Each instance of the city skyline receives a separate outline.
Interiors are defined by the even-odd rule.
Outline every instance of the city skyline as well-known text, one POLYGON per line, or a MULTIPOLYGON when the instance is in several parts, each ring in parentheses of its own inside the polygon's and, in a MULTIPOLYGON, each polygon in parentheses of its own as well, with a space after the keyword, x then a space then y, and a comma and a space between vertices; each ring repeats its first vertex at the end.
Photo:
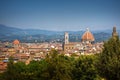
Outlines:
POLYGON ((113 26, 116 26, 118 30, 119 28, 120 30, 120 4, 119 6, 120 1, 118 0, 0 0, 0 24, 1 24, 17 28, 26 29, 40 29, 44 30, 63 31, 78 31, 82 29, 90 28, 90 30, 99 30, 112 29, 113 26))

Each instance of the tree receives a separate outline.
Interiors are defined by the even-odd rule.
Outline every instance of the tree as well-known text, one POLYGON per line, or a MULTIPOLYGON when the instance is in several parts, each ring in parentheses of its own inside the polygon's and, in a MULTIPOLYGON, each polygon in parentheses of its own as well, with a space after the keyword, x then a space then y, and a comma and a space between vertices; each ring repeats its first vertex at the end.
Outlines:
POLYGON ((11 56, 8 63, 7 69, 3 74, 3 78, 4 76, 5 80, 20 80, 24 77, 21 75, 21 72, 25 71, 26 66, 25 63, 21 62, 15 63, 13 62, 13 58, 11 56))
POLYGON ((72 66, 70 64, 69 58, 68 60, 64 55, 59 55, 58 56, 59 52, 55 50, 53 50, 49 53, 51 54, 47 56, 49 57, 45 57, 47 58, 45 59, 48 64, 48 67, 46 71, 45 70, 45 74, 43 72, 43 75, 47 75, 46 77, 48 78, 45 80, 72 80, 71 75, 71 68, 72 66))
POLYGON ((10 56, 9 61, 6 72, 4 74, 5 80, 15 80, 16 76, 15 68, 13 60, 12 56, 11 58, 10 56))
POLYGON ((97 56, 93 55, 82 55, 77 59, 76 60, 74 63, 74 68, 72 74, 73 72, 73 80, 100 80, 100 78, 94 65, 95 60, 96 58, 95 57, 97 56))
POLYGON ((108 40, 108 41, 104 43, 104 47, 102 53, 100 53, 97 64, 96 63, 96 68, 97 68, 101 76, 107 79, 108 80, 120 80, 120 41, 118 35, 117 37, 113 37, 108 40))

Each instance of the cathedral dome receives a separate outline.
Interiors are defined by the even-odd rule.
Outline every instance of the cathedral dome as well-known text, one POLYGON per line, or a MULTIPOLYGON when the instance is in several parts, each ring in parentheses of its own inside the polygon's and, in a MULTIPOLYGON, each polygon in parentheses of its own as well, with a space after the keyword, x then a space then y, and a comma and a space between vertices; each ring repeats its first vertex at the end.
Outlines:
POLYGON ((17 45, 20 44, 20 41, 16 39, 16 40, 13 41, 13 44, 17 45))
POLYGON ((89 31, 88 27, 87 30, 82 36, 82 41, 94 41, 95 40, 93 34, 89 31))

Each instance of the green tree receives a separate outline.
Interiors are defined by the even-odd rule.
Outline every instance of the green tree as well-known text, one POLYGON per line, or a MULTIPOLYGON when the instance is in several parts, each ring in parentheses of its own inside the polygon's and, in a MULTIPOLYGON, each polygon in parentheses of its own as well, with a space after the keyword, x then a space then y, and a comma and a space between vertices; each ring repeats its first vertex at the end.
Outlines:
POLYGON ((107 79, 108 80, 120 80, 120 41, 118 35, 117 37, 113 37, 108 40, 108 41, 104 43, 104 47, 102 53, 100 53, 97 64, 96 66, 101 76, 107 79))
POLYGON ((14 64, 13 59, 14 58, 10 57, 9 61, 6 72, 4 74, 5 80, 16 80, 13 78, 16 78, 16 73, 14 64))
POLYGON ((73 72, 73 80, 100 80, 100 78, 94 65, 95 60, 96 58, 95 57, 97 56, 93 55, 82 55, 77 59, 76 60, 74 63, 74 68, 72 74, 73 72))
POLYGON ((44 60, 40 60, 42 61, 33 61, 28 65, 27 66, 26 72, 25 75, 27 76, 25 80, 27 79, 28 80, 44 80, 44 77, 43 79, 42 75, 47 68, 47 62, 44 60))
POLYGON ((0 80, 4 80, 4 76, 3 73, 0 73, 0 80))
POLYGON ((43 75, 47 75, 47 79, 45 80, 72 80, 71 75, 71 68, 72 66, 70 64, 69 58, 68 60, 64 55, 59 55, 58 56, 59 52, 55 50, 53 50, 49 53, 51 54, 47 56, 46 59, 45 59, 48 64, 48 67, 45 73, 43 73, 43 75))
POLYGON ((23 71, 25 71, 25 67, 26 67, 25 63, 21 62, 15 63, 14 64, 13 59, 14 58, 10 57, 9 62, 7 68, 7 69, 3 74, 4 79, 7 80, 22 80, 20 79, 24 77, 21 75, 22 70, 23 71))

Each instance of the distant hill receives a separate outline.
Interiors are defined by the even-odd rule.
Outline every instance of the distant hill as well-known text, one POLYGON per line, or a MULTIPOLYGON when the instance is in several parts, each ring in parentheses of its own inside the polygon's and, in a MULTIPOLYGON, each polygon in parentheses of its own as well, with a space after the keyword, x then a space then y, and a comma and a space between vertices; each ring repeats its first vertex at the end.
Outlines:
POLYGON ((21 35, 32 35, 41 34, 45 34, 49 35, 57 33, 57 31, 49 31, 45 30, 31 29, 22 29, 11 27, 10 27, 0 24, 0 34, 6 35, 10 34, 10 35, 14 34, 12 35, 19 35, 17 34, 21 35), (20 33, 21 33, 22 34, 20 34, 20 33))
POLYGON ((4 35, 15 34, 19 33, 23 30, 21 29, 10 27, 0 24, 0 35, 4 35))
MULTIPOLYGON (((64 38, 64 33, 65 31, 51 31, 47 30, 31 29, 21 29, 7 26, 0 24, 0 41, 13 41, 14 39, 18 39, 22 42, 35 42, 36 39, 38 42, 41 42, 48 41, 46 42, 55 41, 63 42, 64 38)), ((106 40, 111 37, 112 31, 113 30, 106 30, 102 31, 94 31, 92 32, 95 37, 96 42, 98 42, 106 40)), ((82 33, 83 35, 84 31, 66 31, 68 32, 69 32, 70 40, 71 41, 75 42, 76 41, 81 41, 82 33)), ((118 30, 119 36, 120 34, 120 30, 118 30)))

